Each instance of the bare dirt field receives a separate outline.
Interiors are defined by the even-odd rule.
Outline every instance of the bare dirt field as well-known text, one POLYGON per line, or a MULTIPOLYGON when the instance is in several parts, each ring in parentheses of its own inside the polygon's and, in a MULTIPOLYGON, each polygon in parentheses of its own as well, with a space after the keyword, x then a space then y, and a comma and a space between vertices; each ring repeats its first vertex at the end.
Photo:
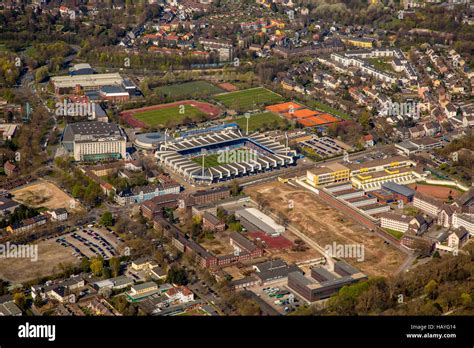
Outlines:
POLYGON ((454 198, 458 197, 463 193, 455 188, 441 186, 424 184, 420 184, 416 183, 417 184, 413 184, 407 185, 411 188, 421 193, 432 197, 436 199, 441 199, 439 200, 447 201, 450 194, 454 198))
MULTIPOLYGON (((323 256, 320 252, 314 249, 315 248, 308 247, 308 249, 304 251, 294 251, 290 249, 280 250, 267 250, 269 255, 274 258, 280 258, 289 264, 312 260, 319 258, 323 256)), ((293 243, 298 237, 288 230, 281 235, 293 243)))
POLYGON ((76 264, 80 261, 73 256, 70 250, 62 247, 56 243, 54 239, 43 241, 38 244, 37 261, 33 261, 28 258, 0 258, 0 278, 5 279, 13 283, 21 283, 27 281, 61 272, 60 264, 76 264))
POLYGON ((38 180, 28 185, 11 191, 12 195, 14 195, 14 199, 23 204, 34 207, 34 208, 45 207, 49 209, 65 208, 69 211, 82 211, 83 209, 79 203, 55 185, 52 183, 42 180, 38 180))
POLYGON ((214 254, 222 256, 225 255, 232 254, 234 251, 233 247, 230 244, 230 240, 229 236, 231 231, 226 231, 224 232, 217 233, 214 235, 214 239, 210 240, 208 239, 204 239, 200 242, 202 246, 214 254))
POLYGON ((226 91, 232 92, 230 91, 236 91, 240 89, 236 86, 230 83, 220 83, 222 84, 218 84, 218 86, 226 91))
POLYGON ((278 214, 287 216, 291 225, 297 228, 315 241, 323 248, 327 245, 333 245, 334 241, 338 245, 356 244, 364 246, 365 255, 364 261, 360 262, 353 258, 346 258, 345 260, 369 275, 390 275, 395 273, 405 259, 405 255, 394 247, 386 244, 378 237, 363 227, 357 224, 341 213, 333 209, 311 193, 299 188, 277 182, 272 182, 247 188, 245 192, 253 198, 258 196, 265 201, 270 210, 278 214), (287 205, 291 199, 294 203, 294 208, 290 210, 287 205))

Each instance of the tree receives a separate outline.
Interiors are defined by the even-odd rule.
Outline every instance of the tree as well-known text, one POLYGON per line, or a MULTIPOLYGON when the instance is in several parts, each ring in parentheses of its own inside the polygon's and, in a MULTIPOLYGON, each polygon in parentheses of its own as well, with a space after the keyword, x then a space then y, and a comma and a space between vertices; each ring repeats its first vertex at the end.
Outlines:
POLYGON ((186 285, 188 281, 187 278, 185 270, 176 266, 171 266, 168 272, 167 278, 167 282, 174 284, 181 285, 186 285))
POLYGON ((109 262, 110 267, 112 274, 113 277, 117 277, 119 273, 120 269, 120 259, 116 257, 112 257, 109 262))
POLYGON ((15 293, 13 297, 14 301, 18 306, 19 307, 23 310, 25 309, 26 303, 26 298, 24 293, 20 292, 16 293, 15 293))
POLYGON ((1 296, 7 293, 8 291, 8 282, 4 281, 5 280, 0 279, 0 296, 1 296))
POLYGON ((461 301, 464 306, 469 307, 472 303, 472 298, 470 294, 466 293, 462 293, 461 296, 461 301))
POLYGON ((237 301, 237 304, 238 310, 240 314, 245 316, 249 316, 253 315, 253 316, 262 314, 259 306, 254 300, 246 299, 245 299, 241 301, 237 301))
POLYGON ((102 259, 98 258, 96 258, 91 262, 90 267, 91 271, 97 276, 101 276, 103 271, 103 263, 102 259))
POLYGON ((241 189, 237 181, 235 180, 234 179, 231 183, 230 188, 231 194, 232 196, 236 196, 240 194, 241 190, 241 189))
POLYGON ((108 227, 113 225, 113 217, 111 212, 107 211, 108 212, 103 213, 100 219, 99 223, 103 226, 108 227))
POLYGON ((49 71, 47 66, 43 66, 39 68, 38 68, 35 74, 35 79, 37 83, 38 83, 44 80, 48 75, 49 71))
POLYGON ((90 264, 89 260, 85 257, 84 256, 81 260, 81 262, 80 267, 83 272, 86 273, 90 271, 90 264))
POLYGON ((42 300, 41 296, 36 296, 33 303, 35 307, 39 308, 43 306, 44 304, 43 300, 42 300))
POLYGON ((434 299, 438 296, 437 295, 438 284, 435 280, 431 279, 424 288, 424 292, 429 298, 434 299))

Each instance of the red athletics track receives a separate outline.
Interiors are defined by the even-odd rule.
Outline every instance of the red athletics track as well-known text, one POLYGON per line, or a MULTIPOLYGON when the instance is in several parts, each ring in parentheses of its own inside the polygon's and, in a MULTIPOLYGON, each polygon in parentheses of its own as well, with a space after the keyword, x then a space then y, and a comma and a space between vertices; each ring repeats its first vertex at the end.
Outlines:
POLYGON ((147 125, 143 122, 132 116, 136 113, 153 110, 159 110, 181 105, 190 105, 197 108, 206 114, 210 119, 214 119, 220 116, 222 112, 217 106, 208 103, 191 100, 182 101, 164 104, 150 106, 134 109, 126 110, 120 113, 120 116, 126 123, 135 128, 147 128, 147 125))

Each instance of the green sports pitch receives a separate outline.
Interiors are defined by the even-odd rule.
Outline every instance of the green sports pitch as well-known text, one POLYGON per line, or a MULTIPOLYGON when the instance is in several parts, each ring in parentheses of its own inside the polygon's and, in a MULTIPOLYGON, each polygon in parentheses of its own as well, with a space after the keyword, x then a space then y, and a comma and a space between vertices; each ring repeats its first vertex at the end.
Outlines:
MULTIPOLYGON (((219 154, 217 153, 213 154, 207 155, 204 157, 204 167, 206 168, 213 167, 221 165, 218 160, 219 154)), ((202 166, 202 156, 198 156, 191 159, 194 162, 200 166, 202 166)))
MULTIPOLYGON (((262 131, 272 129, 280 129, 286 127, 288 123, 285 119, 271 112, 264 112, 251 115, 249 119, 249 132, 262 131)), ((244 133, 246 131, 247 123, 247 119, 243 116, 239 116, 232 120, 227 123, 236 123, 244 133)))
POLYGON ((238 91, 215 95, 214 99, 218 101, 224 105, 229 108, 238 110, 243 111, 256 109, 262 106, 283 101, 283 98, 279 95, 265 88, 260 87, 238 91))
POLYGON ((185 118, 189 118, 192 120, 196 120, 205 119, 206 115, 201 111, 195 107, 188 105, 177 105, 161 109, 145 111, 134 114, 133 117, 143 122, 151 127, 158 126, 173 126, 178 125, 184 123, 185 118))
POLYGON ((223 92, 223 90, 210 83, 206 81, 193 81, 189 82, 159 87, 154 90, 158 94, 163 96, 169 100, 176 100, 192 98, 194 99, 198 98, 207 97, 207 96, 223 92))

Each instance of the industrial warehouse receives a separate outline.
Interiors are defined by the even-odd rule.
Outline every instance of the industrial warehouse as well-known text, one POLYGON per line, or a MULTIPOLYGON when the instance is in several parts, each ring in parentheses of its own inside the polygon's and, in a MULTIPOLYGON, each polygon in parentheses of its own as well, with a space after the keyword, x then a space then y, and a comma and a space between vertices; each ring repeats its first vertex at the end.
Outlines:
MULTIPOLYGON (((296 164, 295 152, 286 146, 261 134, 257 133, 244 137, 237 128, 227 127, 222 129, 179 138, 171 139, 162 144, 155 155, 161 163, 180 175, 189 182, 212 183, 228 180, 247 175, 252 175, 296 164), (219 156, 224 152, 249 152, 252 156, 235 156, 240 159, 221 162, 219 156)), ((231 159, 232 155, 223 157, 231 159)))

